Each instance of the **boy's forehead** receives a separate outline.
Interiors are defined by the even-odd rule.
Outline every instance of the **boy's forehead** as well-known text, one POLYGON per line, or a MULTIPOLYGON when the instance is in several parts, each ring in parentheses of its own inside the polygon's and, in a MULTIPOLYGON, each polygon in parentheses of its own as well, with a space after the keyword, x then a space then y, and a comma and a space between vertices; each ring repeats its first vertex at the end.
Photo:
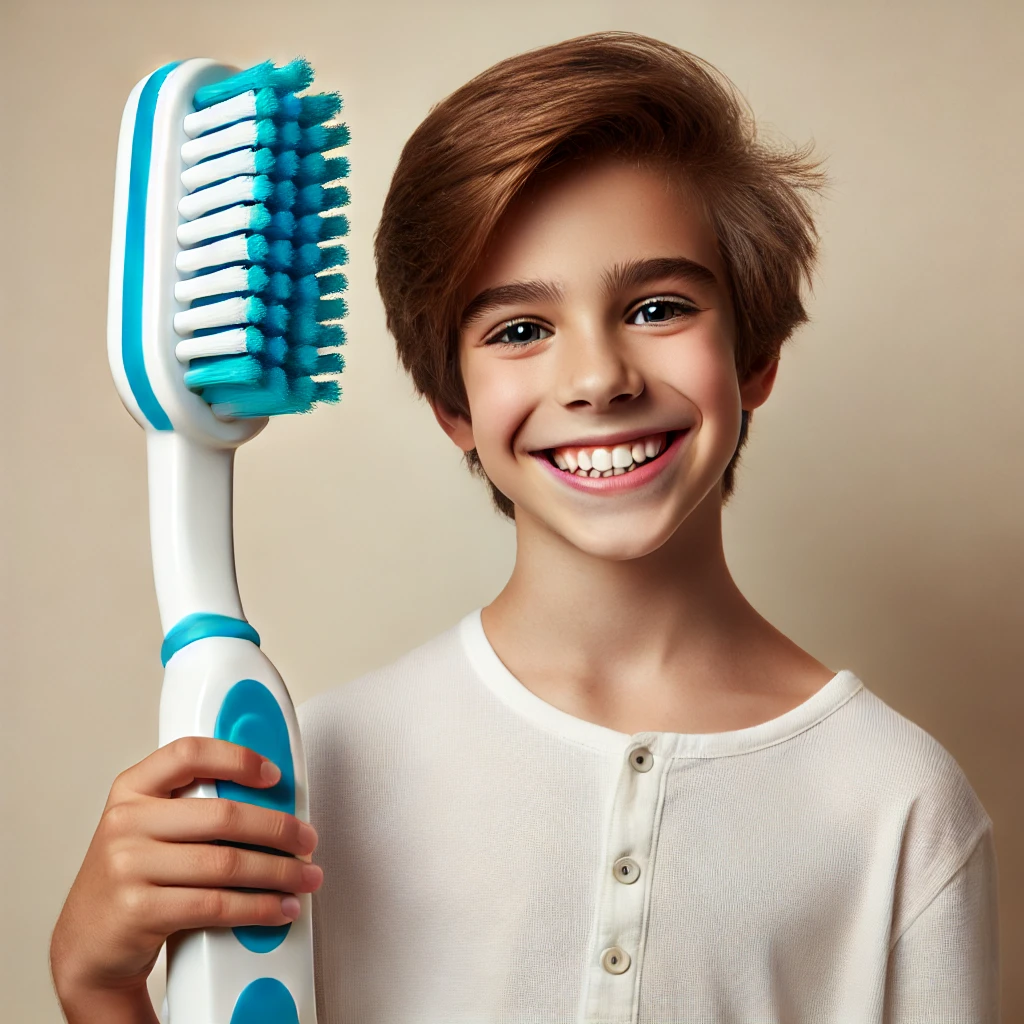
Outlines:
POLYGON ((639 163, 634 159, 610 157, 562 164, 534 175, 506 210, 491 235, 467 290, 467 300, 485 288, 512 281, 540 278, 558 283, 562 278, 608 276, 625 263, 662 258, 681 258, 708 269, 715 283, 725 284, 725 275, 714 230, 680 168, 663 163, 639 163))

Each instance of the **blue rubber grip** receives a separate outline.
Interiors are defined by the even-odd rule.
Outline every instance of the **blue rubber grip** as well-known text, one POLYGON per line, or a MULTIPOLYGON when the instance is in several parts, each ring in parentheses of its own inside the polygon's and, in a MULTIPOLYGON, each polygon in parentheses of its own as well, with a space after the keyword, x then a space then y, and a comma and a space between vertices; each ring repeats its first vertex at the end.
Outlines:
MULTIPOLYGON (((281 771, 281 777, 277 784, 267 789, 256 789, 228 780, 216 780, 218 797, 258 805, 291 814, 295 814, 295 780, 288 728, 278 702, 267 687, 253 679, 243 679, 235 684, 225 697, 216 721, 214 736, 252 749, 275 763, 281 771)), ((259 953, 270 952, 282 943, 291 927, 291 923, 279 926, 239 926, 232 930, 237 939, 249 950, 259 953)), ((258 848, 264 851, 284 856, 290 855, 277 850, 258 848)), ((238 847, 246 844, 231 843, 238 847)))
POLYGON ((230 1024, 299 1024, 298 1014, 293 1000, 287 988, 279 980, 266 977, 251 982, 240 994, 233 1011, 230 1024))

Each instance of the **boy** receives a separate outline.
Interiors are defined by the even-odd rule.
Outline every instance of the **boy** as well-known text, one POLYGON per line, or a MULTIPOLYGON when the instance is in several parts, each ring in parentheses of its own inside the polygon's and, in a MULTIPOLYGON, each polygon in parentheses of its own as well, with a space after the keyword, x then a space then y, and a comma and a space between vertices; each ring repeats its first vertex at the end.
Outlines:
POLYGON ((196 776, 260 783, 259 755, 211 740, 171 744, 121 775, 53 937, 54 976, 70 1021, 153 1021, 144 981, 164 937, 178 928, 287 921, 288 897, 221 892, 215 900, 195 896, 229 884, 313 892, 320 1024, 391 1022, 822 1022, 997 1021, 998 953, 992 823, 955 761, 937 742, 870 693, 852 671, 829 669, 765 622, 734 585, 723 555, 720 520, 750 416, 771 394, 782 343, 806 317, 798 291, 814 264, 817 238, 804 194, 824 181, 807 156, 763 148, 727 83, 699 59, 645 37, 609 32, 549 47, 497 64, 437 106, 407 143, 392 182, 377 237, 378 283, 400 355, 442 425, 516 526, 517 558, 510 581, 492 603, 389 666, 311 699, 300 709, 322 874, 302 861, 234 850, 230 864, 208 841, 217 837, 308 853, 314 842, 287 816, 247 805, 230 819, 208 802, 163 799, 196 776))

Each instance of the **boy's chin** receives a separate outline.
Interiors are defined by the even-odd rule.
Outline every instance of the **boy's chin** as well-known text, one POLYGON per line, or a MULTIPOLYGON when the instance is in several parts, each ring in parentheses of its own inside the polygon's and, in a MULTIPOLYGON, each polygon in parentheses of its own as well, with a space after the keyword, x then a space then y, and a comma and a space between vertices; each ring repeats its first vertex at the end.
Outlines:
MULTIPOLYGON (((639 517, 572 516, 564 514, 539 514, 531 509, 530 518, 541 524, 543 529, 588 556, 609 561, 627 561, 642 558, 655 552, 665 544, 681 524, 676 521, 638 521, 639 517)), ((522 513, 517 505, 517 520, 522 513)))

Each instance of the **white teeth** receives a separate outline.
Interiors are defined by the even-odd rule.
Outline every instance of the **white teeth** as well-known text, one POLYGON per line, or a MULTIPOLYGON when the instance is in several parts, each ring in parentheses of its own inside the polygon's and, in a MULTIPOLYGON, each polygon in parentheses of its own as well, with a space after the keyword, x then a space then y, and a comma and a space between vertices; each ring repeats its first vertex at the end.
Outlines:
POLYGON ((574 474, 593 477, 617 475, 634 470, 642 463, 658 455, 664 449, 667 436, 648 438, 609 448, 603 448, 551 451, 552 459, 560 470, 574 474))
POLYGON ((612 449, 611 455, 612 467, 614 469, 619 468, 624 469, 632 463, 632 452, 630 447, 624 446, 618 446, 612 449))

